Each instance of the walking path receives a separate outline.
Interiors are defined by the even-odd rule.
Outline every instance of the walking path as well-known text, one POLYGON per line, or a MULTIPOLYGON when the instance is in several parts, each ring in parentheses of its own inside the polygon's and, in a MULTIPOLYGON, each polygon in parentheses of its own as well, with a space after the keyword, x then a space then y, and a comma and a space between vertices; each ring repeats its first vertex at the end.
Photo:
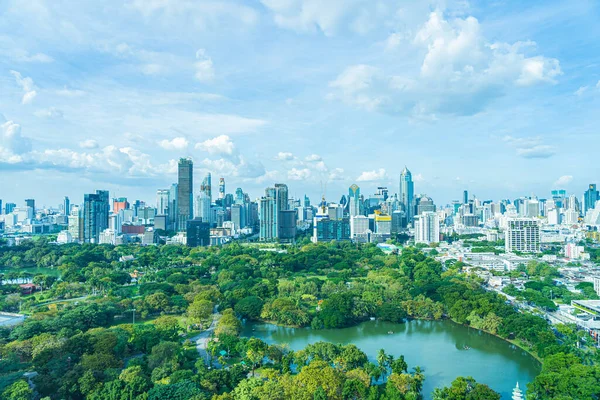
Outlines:
POLYGON ((210 338, 215 328, 217 323, 221 316, 218 312, 217 307, 215 307, 215 312, 212 316, 212 320, 210 326, 204 331, 195 336, 190 339, 191 341, 196 343, 196 347, 200 357, 204 358, 207 365, 209 361, 209 355, 207 349, 207 345, 210 338))

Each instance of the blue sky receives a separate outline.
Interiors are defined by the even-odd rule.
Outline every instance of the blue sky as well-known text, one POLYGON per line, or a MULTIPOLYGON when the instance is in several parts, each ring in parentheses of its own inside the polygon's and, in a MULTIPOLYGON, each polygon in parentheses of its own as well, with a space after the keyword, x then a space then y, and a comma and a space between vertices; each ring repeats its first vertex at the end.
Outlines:
POLYGON ((337 200, 355 181, 367 195, 383 184, 396 193, 400 171, 407 164, 415 179, 415 193, 426 193, 442 204, 460 198, 464 188, 486 200, 533 194, 544 197, 557 186, 579 195, 599 177, 600 67, 600 1, 465 1, 279 0, 246 1, 138 0, 72 1, 60 0, 0 1, 0 199, 19 203, 32 196, 41 204, 56 204, 66 194, 75 202, 94 189, 109 189, 112 195, 155 201, 155 191, 176 181, 176 161, 181 155, 194 158, 197 183, 206 171, 225 177, 231 193, 239 185, 255 197, 274 182, 287 182, 292 194, 318 199, 322 186, 331 200, 337 200))

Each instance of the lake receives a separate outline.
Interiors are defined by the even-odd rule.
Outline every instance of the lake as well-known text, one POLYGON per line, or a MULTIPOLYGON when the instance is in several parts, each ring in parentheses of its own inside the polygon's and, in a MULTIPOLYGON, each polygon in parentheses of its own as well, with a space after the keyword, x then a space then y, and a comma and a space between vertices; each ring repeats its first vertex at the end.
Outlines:
POLYGON ((426 399, 430 399, 434 388, 448 385, 458 376, 471 376, 479 382, 487 384, 493 389, 502 394, 502 399, 510 399, 512 391, 518 381, 522 390, 540 372, 541 366, 539 362, 525 351, 495 336, 448 321, 424 321, 416 320, 402 324, 374 321, 367 321, 353 327, 341 329, 315 330, 308 328, 287 328, 269 324, 249 323, 244 326, 242 335, 246 337, 257 337, 270 344, 288 344, 291 350, 301 350, 308 344, 320 341, 345 344, 352 343, 365 352, 371 361, 376 362, 376 354, 381 347, 389 354, 396 356, 403 355, 410 368, 417 366, 424 368, 426 379, 424 383, 423 393, 426 399))

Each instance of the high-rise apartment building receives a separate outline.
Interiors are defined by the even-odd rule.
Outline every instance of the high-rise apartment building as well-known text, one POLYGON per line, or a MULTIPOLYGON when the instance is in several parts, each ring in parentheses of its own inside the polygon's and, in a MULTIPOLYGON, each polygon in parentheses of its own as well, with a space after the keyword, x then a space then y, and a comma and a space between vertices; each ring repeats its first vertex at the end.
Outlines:
POLYGON ((418 199, 416 200, 416 204, 415 209, 416 207, 416 214, 414 215, 419 215, 425 212, 434 212, 436 211, 436 207, 432 199, 429 197, 425 195, 420 195, 418 199))
POLYGON ((512 253, 516 251, 521 252, 536 253, 540 251, 540 230, 537 219, 529 218, 512 218, 507 221, 508 225, 505 234, 505 248, 507 253, 512 253))
POLYGON ((414 184, 412 180, 412 175, 410 171, 405 167, 401 173, 400 177, 399 192, 399 200, 407 216, 407 219, 409 222, 413 220, 415 210, 414 209, 414 184))
POLYGON ((108 228, 108 222, 110 209, 109 200, 109 191, 97 190, 95 194, 84 194, 84 201, 83 228, 83 241, 87 243, 99 243, 100 233, 104 230, 108 228))
POLYGON ((265 192, 265 196, 259 200, 259 225, 260 229, 259 234, 260 241, 271 241, 276 239, 278 235, 278 228, 276 216, 277 212, 275 190, 274 188, 267 188, 265 192))
POLYGON ((119 197, 121 198, 117 198, 113 199, 113 213, 117 213, 122 210, 129 209, 130 205, 128 202, 127 198, 123 197, 119 197))
POLYGON ((180 158, 178 165, 177 207, 177 230, 182 231, 187 230, 187 221, 193 218, 193 161, 189 158, 180 158))
POLYGON ((216 221, 213 220, 211 212, 212 196, 212 181, 211 174, 207 173, 201 184, 199 196, 198 194, 197 199, 197 217, 201 218, 205 222, 211 224, 216 221))
POLYGON ((219 180, 219 191, 218 198, 222 200, 223 199, 225 198, 225 180, 222 176, 219 180))
POLYGON ((169 201, 168 216, 167 225, 168 229, 173 230, 173 231, 177 230, 177 226, 178 218, 177 220, 178 210, 178 203, 177 199, 178 193, 178 183, 173 183, 169 190, 169 201))
POLYGON ((415 229, 415 243, 423 243, 427 244, 439 242, 440 231, 439 227, 440 223, 438 214, 434 212, 427 211, 415 217, 414 223, 415 229))
POLYGON ((156 209, 158 215, 165 215, 169 212, 170 196, 171 191, 168 189, 158 189, 156 196, 156 209))

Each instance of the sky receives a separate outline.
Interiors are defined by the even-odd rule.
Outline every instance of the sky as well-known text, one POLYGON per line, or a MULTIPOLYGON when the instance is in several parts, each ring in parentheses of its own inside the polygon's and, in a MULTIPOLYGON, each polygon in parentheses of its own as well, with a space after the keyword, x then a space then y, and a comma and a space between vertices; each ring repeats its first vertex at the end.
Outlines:
POLYGON ((599 179, 600 109, 600 0, 488 0, 484 1, 444 0, 100 0, 1 0, 0 5, 0 200, 22 204, 25 198, 35 198, 38 205, 57 205, 66 194, 74 202, 82 202, 83 194, 106 188, 113 196, 154 202, 156 190, 177 181, 176 167, 179 157, 193 157, 196 189, 206 172, 211 172, 215 183, 224 176, 229 193, 239 186, 256 198, 277 181, 287 183, 293 197, 310 196, 315 203, 322 193, 335 202, 356 182, 366 196, 382 185, 397 193, 399 174, 406 165, 413 174, 415 193, 426 193, 440 205, 461 198, 463 189, 483 200, 535 195, 548 198, 551 189, 562 188, 580 196, 589 184, 599 179))

